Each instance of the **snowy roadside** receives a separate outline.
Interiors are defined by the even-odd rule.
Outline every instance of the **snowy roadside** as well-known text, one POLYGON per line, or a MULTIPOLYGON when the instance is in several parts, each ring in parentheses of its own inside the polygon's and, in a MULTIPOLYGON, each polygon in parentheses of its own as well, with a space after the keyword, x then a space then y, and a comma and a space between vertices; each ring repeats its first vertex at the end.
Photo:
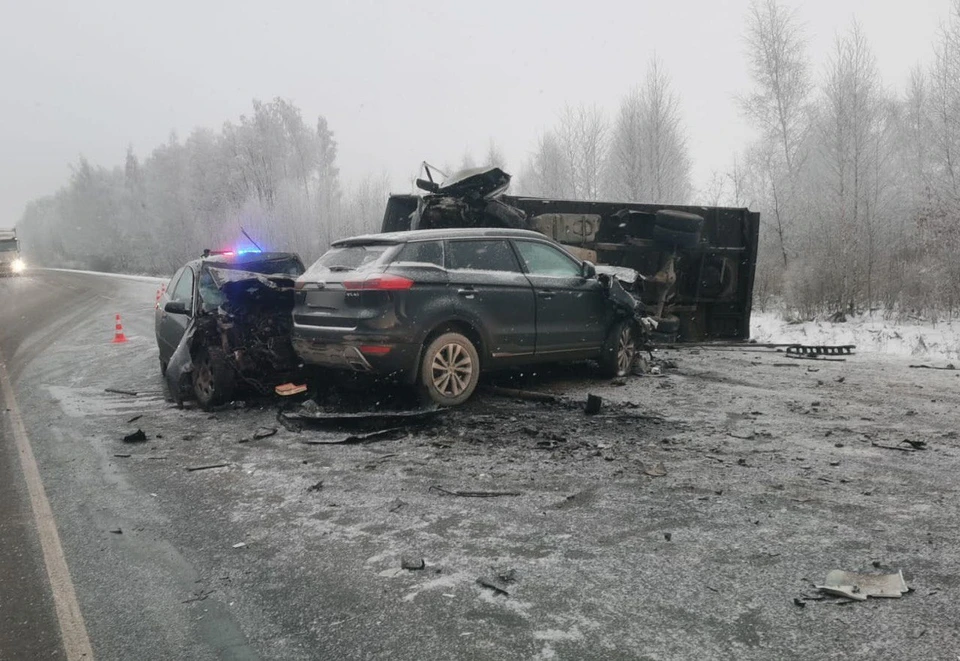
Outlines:
POLYGON ((832 345, 855 344, 859 351, 875 352, 950 362, 960 360, 960 320, 940 322, 924 321, 897 322, 876 314, 851 317, 846 322, 838 323, 822 320, 794 323, 787 322, 777 313, 763 313, 753 312, 751 320, 751 339, 758 342, 781 343, 797 343, 815 345, 832 345))

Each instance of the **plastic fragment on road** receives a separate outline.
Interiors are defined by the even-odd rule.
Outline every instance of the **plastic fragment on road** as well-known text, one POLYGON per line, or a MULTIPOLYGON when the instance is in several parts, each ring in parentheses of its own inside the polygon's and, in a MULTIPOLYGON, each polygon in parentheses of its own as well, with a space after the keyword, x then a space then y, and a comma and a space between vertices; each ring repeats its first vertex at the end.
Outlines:
POLYGON ((239 542, 239 543, 234 544, 233 543, 232 548, 237 549, 244 548, 248 545, 247 544, 243 542, 239 542))
POLYGON ((422 557, 403 555, 401 558, 401 568, 405 570, 415 571, 425 569, 425 562, 422 557))
POLYGON ((134 443, 143 442, 147 441, 147 436, 141 429, 137 429, 137 431, 127 435, 122 438, 123 442, 128 443, 134 443))
POLYGON ((663 463, 661 462, 657 462, 649 466, 643 463, 643 470, 644 474, 653 477, 657 477, 666 476, 667 472, 663 463))
POLYGON ((824 584, 815 586, 819 590, 824 593, 864 602, 868 597, 887 598, 899 598, 909 590, 902 575, 902 570, 892 574, 871 574, 833 570, 827 574, 824 584))
POLYGON ((303 393, 307 391, 307 384, 300 384, 287 383, 276 386, 275 391, 277 395, 285 397, 303 393))
POLYGON ((596 395, 588 394, 586 405, 584 411, 586 415, 595 415, 599 413, 602 407, 602 398, 596 395))

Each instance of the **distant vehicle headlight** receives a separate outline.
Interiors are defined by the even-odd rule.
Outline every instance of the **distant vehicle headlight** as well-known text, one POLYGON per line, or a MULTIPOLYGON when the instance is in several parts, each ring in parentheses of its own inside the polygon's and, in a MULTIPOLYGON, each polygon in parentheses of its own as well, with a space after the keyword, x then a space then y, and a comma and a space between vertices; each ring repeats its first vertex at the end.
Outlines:
POLYGON ((26 266, 25 262, 21 259, 17 258, 19 259, 14 260, 12 264, 12 269, 14 273, 21 273, 25 270, 26 266))

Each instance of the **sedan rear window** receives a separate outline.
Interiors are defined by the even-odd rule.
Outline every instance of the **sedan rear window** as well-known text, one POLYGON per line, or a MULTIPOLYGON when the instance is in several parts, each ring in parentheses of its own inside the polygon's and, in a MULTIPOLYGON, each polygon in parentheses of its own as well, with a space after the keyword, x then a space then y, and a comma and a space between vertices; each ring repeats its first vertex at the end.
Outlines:
POLYGON ((351 271, 378 264, 382 262, 385 254, 396 246, 389 244, 373 244, 369 245, 350 245, 331 248, 322 256, 307 270, 306 275, 314 275, 331 271, 351 271))

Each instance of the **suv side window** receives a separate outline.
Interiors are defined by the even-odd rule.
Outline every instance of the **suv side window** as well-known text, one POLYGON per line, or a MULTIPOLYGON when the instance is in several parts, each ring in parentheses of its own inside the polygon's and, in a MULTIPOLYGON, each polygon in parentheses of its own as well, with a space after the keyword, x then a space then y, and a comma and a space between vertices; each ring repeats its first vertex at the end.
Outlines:
POLYGON ((517 241, 516 245, 529 274, 564 277, 578 277, 581 273, 581 266, 562 251, 546 243, 527 241, 517 241))
POLYGON ((194 276, 192 268, 185 268, 171 295, 171 301, 182 302, 188 306, 188 310, 191 306, 193 292, 194 276))
POLYGON ((407 243, 403 248, 394 261, 427 264, 433 264, 440 267, 444 267, 444 258, 443 243, 440 241, 421 241, 407 243))
POLYGON ((452 240, 446 242, 446 268, 450 270, 468 270, 520 272, 519 266, 515 254, 506 240, 452 240))

